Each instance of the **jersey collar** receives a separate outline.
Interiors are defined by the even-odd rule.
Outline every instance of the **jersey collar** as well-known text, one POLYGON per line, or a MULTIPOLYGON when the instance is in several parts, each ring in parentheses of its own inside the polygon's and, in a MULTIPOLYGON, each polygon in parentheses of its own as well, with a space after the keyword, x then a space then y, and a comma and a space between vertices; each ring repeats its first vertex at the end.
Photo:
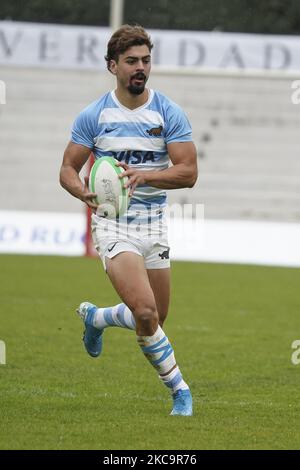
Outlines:
POLYGON ((137 112, 147 107, 151 102, 153 98, 154 92, 152 89, 148 89, 148 99, 146 103, 145 103, 141 106, 137 108, 133 109, 128 108, 120 103, 120 102, 117 98, 115 92, 115 90, 111 91, 111 96, 116 105, 120 108, 128 112, 133 113, 137 112))

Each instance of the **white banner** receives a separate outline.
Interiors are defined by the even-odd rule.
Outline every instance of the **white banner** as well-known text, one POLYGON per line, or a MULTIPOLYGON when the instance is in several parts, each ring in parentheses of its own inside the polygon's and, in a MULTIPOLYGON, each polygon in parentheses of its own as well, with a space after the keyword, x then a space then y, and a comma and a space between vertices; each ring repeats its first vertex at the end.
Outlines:
MULTIPOLYGON (((171 259, 176 260, 250 264, 300 267, 300 223, 283 223, 221 220, 212 220, 169 218, 169 242, 171 249, 171 259)), ((86 219, 85 214, 64 213, 20 212, 0 211, 0 253, 48 254, 80 256, 85 254, 85 241, 86 219)))
POLYGON ((54 213, 38 212, 0 211, 0 253, 41 254, 62 255, 79 256, 85 254, 85 242, 86 220, 85 214, 54 213))
MULTIPOLYGON (((154 43, 153 58, 154 64, 166 67, 191 67, 221 69, 262 70, 286 70, 291 71, 300 70, 300 36, 284 36, 229 33, 149 30, 154 43)), ((111 33, 110 28, 41 24, 4 21, 0 21, 0 65, 35 66, 62 68, 89 69, 104 69, 106 65, 104 59, 107 43, 111 33)))

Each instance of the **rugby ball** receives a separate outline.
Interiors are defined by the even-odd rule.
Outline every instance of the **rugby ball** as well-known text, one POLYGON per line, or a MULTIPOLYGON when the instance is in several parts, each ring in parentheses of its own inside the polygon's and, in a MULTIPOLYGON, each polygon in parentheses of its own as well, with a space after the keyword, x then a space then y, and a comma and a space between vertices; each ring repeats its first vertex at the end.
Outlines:
POLYGON ((121 167, 116 165, 118 162, 114 157, 101 157, 95 161, 91 169, 89 177, 89 190, 97 195, 95 201, 99 206, 97 213, 99 216, 112 219, 122 215, 126 212, 129 202, 129 188, 124 189, 124 185, 128 182, 128 177, 120 178, 119 177, 125 170, 121 167))

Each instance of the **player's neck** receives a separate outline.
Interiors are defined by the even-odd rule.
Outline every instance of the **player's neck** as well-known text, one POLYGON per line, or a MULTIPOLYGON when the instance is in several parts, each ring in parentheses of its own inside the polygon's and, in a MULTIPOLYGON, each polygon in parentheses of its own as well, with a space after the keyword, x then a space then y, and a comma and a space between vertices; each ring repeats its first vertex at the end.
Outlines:
POLYGON ((123 90, 123 89, 118 88, 115 90, 115 94, 119 102, 124 106, 129 109, 133 110, 142 106, 148 101, 149 96, 149 92, 147 88, 139 95, 135 95, 131 93, 127 90, 123 90))

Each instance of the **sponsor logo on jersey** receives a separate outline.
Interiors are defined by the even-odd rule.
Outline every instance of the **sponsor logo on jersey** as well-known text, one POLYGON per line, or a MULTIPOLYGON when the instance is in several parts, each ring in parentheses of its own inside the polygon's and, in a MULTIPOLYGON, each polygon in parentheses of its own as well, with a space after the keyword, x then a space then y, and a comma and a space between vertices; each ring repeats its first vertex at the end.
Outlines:
POLYGON ((114 131, 118 129, 116 128, 106 128, 105 131, 105 133, 109 133, 114 131))
POLYGON ((149 162, 155 162, 154 152, 152 151, 123 151, 121 152, 112 152, 113 155, 118 161, 123 162, 127 164, 143 164, 149 162))

